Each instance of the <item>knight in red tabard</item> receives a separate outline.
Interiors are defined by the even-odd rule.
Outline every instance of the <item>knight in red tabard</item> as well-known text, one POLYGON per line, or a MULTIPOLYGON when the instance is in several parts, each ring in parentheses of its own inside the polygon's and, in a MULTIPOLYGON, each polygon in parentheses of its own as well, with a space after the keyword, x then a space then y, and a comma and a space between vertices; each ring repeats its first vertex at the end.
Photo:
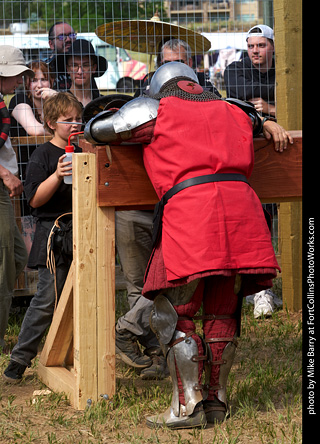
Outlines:
POLYGON ((209 422, 223 421, 227 414, 226 384, 234 357, 240 328, 241 302, 243 297, 270 287, 279 267, 276 260, 267 223, 260 201, 248 182, 254 162, 253 135, 263 131, 266 137, 273 137, 278 150, 282 151, 292 139, 284 129, 274 122, 262 121, 252 105, 236 100, 224 100, 201 87, 193 70, 184 64, 173 62, 161 66, 152 77, 148 96, 142 96, 127 103, 116 114, 109 111, 100 113, 85 126, 85 138, 94 143, 119 143, 126 140, 143 144, 144 165, 160 200, 155 212, 154 248, 145 274, 144 296, 155 301, 150 322, 166 357, 173 385, 172 404, 164 413, 148 418, 146 423, 151 427, 187 428, 205 425, 209 422), (194 318, 203 303, 203 315, 196 317, 203 320, 203 339, 196 333, 194 318))

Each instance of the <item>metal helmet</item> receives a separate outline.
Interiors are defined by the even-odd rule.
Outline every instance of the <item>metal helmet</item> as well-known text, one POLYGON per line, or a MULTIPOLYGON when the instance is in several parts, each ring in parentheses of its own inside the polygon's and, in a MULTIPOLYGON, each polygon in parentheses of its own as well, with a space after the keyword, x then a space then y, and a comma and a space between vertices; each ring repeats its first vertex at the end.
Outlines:
POLYGON ((180 62, 170 62, 166 63, 158 68, 151 79, 149 91, 149 96, 153 97, 156 94, 160 92, 162 86, 167 82, 175 78, 185 78, 190 79, 195 82, 199 84, 198 78, 196 74, 192 68, 185 64, 180 62))

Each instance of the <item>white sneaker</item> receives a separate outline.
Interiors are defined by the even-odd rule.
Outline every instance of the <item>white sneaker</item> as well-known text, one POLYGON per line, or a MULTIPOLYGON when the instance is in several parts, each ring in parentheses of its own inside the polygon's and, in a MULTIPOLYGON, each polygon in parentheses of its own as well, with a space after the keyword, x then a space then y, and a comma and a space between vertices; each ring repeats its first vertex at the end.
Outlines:
POLYGON ((273 293, 269 290, 264 290, 257 293, 255 294, 254 299, 254 318, 258 318, 263 315, 264 316, 271 316, 274 310, 274 306, 273 293))

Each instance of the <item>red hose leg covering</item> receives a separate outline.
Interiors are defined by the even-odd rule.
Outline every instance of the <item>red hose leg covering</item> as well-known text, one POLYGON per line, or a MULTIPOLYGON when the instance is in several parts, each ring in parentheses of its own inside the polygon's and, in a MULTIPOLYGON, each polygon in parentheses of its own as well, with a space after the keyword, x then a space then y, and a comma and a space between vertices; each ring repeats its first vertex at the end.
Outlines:
MULTIPOLYGON (((206 283, 203 302, 204 314, 225 315, 233 315, 236 310, 238 301, 238 297, 234 292, 235 277, 214 276, 206 279, 206 283)), ((204 320, 204 326, 203 328, 205 339, 214 338, 233 338, 237 329, 237 319, 229 318, 227 319, 204 320)), ((220 365, 211 365, 210 388, 207 400, 212 400, 215 398, 216 390, 211 388, 219 386, 219 377, 220 365)), ((220 361, 224 349, 230 340, 224 342, 208 343, 212 352, 212 361, 220 361)))
MULTIPOLYGON (((191 319, 179 319, 177 323, 176 329, 186 334, 195 331, 195 325, 192 318, 198 311, 202 303, 203 296, 204 284, 203 280, 201 280, 198 286, 189 303, 177 306, 173 306, 179 317, 187 317, 191 319)), ((185 405, 184 393, 180 375, 176 365, 176 370, 178 382, 179 394, 179 400, 181 404, 185 405)), ((197 334, 192 334, 192 337, 196 342, 198 346, 198 355, 203 357, 204 351, 203 344, 200 338, 197 334)), ((194 381, 195 384, 201 384, 201 379, 203 368, 203 361, 199 361, 198 381, 194 381)))

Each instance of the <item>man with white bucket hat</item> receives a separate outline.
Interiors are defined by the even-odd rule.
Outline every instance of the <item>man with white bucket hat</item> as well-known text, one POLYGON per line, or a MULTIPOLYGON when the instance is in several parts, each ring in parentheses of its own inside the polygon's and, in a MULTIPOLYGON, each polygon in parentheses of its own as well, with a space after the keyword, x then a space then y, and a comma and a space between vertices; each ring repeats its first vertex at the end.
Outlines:
POLYGON ((15 221, 14 210, 10 198, 20 195, 23 189, 21 181, 17 178, 18 167, 16 155, 13 149, 8 135, 10 127, 10 117, 3 99, 3 94, 10 94, 14 93, 16 87, 23 83, 23 77, 26 75, 33 77, 35 73, 27 67, 21 50, 9 45, 2 45, 0 48, 0 346, 3 350, 5 347, 4 337, 7 326, 15 281, 25 266, 27 261, 27 251, 23 240, 15 221))

